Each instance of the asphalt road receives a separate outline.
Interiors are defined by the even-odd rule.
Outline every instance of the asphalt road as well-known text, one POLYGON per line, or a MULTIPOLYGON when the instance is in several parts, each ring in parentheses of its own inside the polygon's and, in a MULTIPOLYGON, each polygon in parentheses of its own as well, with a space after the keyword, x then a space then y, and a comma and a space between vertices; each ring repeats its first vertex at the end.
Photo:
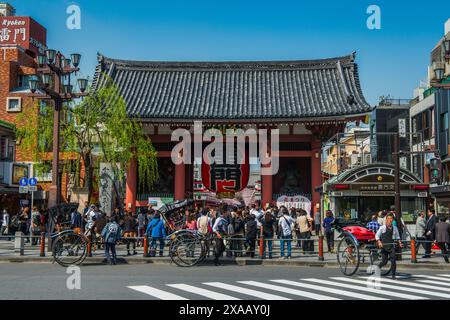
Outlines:
POLYGON ((67 269, 54 264, 42 263, 1 263, 0 268, 0 298, 7 300, 26 299, 53 300, 57 299, 68 300, 76 299, 89 300, 144 300, 148 299, 171 300, 196 300, 213 299, 217 300, 250 299, 276 300, 289 299, 361 299, 365 300, 382 299, 450 299, 450 272, 439 270, 429 271, 419 270, 401 271, 401 278, 394 283, 389 280, 381 280, 381 289, 367 286, 366 274, 362 272, 350 278, 344 278, 338 269, 313 267, 225 266, 220 267, 210 266, 202 266, 191 268, 182 268, 164 265, 94 265, 80 267, 80 289, 76 288, 77 282, 74 278, 74 273, 69 274, 67 269))

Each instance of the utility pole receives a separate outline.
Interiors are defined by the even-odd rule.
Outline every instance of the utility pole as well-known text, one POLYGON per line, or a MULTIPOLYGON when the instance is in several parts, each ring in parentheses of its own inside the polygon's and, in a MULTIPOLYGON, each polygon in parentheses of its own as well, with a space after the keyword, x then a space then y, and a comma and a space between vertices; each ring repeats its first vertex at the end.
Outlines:
POLYGON ((395 208, 397 214, 396 217, 397 222, 398 226, 404 227, 401 224, 401 218, 402 214, 401 209, 401 198, 400 175, 400 136, 397 132, 394 136, 394 151, 393 155, 394 155, 395 177, 395 208))
MULTIPOLYGON (((394 151, 393 156, 394 154, 395 177, 395 206, 397 226, 401 234, 403 234, 403 229, 404 227, 401 221, 402 214, 401 207, 401 196, 400 173, 400 135, 397 131, 394 136, 394 151)), ((397 248, 397 260, 402 260, 401 248, 397 248)))

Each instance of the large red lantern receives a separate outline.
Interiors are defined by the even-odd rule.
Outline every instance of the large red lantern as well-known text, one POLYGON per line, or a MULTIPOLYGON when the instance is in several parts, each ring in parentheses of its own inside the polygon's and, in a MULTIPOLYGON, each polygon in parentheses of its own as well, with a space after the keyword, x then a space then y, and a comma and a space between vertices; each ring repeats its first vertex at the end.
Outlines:
POLYGON ((234 164, 226 163, 226 152, 222 153, 224 154, 223 164, 212 163, 208 164, 204 161, 202 161, 201 171, 202 177, 202 181, 205 187, 210 191, 217 193, 219 197, 222 195, 231 196, 247 187, 249 179, 249 173, 250 169, 248 153, 237 146, 234 152, 234 164), (243 164, 239 164, 237 160, 238 151, 243 156, 244 162, 243 164))

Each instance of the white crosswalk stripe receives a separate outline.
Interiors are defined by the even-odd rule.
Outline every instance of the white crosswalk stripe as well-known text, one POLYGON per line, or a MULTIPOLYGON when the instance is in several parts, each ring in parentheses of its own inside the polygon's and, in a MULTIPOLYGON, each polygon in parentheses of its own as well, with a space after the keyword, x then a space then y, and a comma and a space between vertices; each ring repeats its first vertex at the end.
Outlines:
POLYGON ((255 281, 237 281, 240 283, 272 290, 290 294, 304 297, 317 300, 341 300, 341 299, 323 295, 313 293, 300 290, 283 287, 264 283, 255 281))
POLYGON ((278 283, 283 284, 300 287, 303 288, 310 289, 318 291, 324 291, 335 294, 339 295, 348 296, 354 298, 366 300, 389 300, 387 299, 379 297, 363 294, 339 289, 335 289, 328 287, 309 284, 303 282, 299 282, 287 280, 270 280, 270 281, 278 283))
POLYGON ((429 298, 419 296, 406 294, 392 291, 384 289, 383 290, 369 287, 365 286, 354 285, 340 282, 324 280, 320 279, 310 278, 308 279, 302 279, 302 280, 326 285, 335 287, 339 287, 344 288, 373 293, 385 296, 393 297, 397 299, 420 300, 428 299, 429 298))
POLYGON ((145 286, 128 286, 128 288, 141 292, 159 299, 164 300, 189 300, 185 298, 184 297, 173 294, 169 292, 165 291, 159 289, 144 285, 145 286))
POLYGON ((450 283, 443 282, 431 280, 416 280, 419 282, 424 283, 435 284, 441 286, 446 286, 450 287, 450 283))
MULTIPOLYGON (((450 298, 450 294, 447 294, 441 293, 425 290, 412 288, 408 287, 404 287, 399 285, 395 285, 387 284, 382 282, 381 285, 382 290, 384 288, 396 290, 412 292, 424 295, 426 295, 444 298, 450 298)), ((361 280, 351 279, 343 277, 331 277, 331 279, 342 281, 350 282, 355 283, 364 284, 368 283, 364 280, 361 280)))
POLYGON ((166 285, 168 286, 185 291, 209 298, 215 300, 241 300, 237 298, 229 295, 219 293, 214 291, 208 290, 190 285, 184 284, 170 284, 166 285))
POLYGON ((414 275, 414 277, 425 278, 434 280, 438 280, 443 281, 450 282, 450 279, 445 278, 441 277, 434 276, 422 275, 414 275))
MULTIPOLYGON (((403 285, 410 286, 427 289, 444 291, 446 292, 450 292, 450 289, 448 288, 444 288, 430 285, 412 282, 400 280, 394 280, 386 278, 381 278, 380 281, 395 284, 399 284, 403 285)), ((363 279, 367 279, 370 277, 359 277, 363 279)))
POLYGON ((226 290, 240 293, 265 300, 291 300, 290 298, 263 292, 246 288, 238 286, 227 284, 220 282, 204 282, 203 284, 215 287, 226 290))
POLYGON ((147 285, 128 286, 127 288, 161 300, 188 300, 192 299, 233 300, 237 300, 253 298, 265 300, 293 300, 292 296, 317 300, 336 300, 349 299, 376 300, 406 299, 411 300, 423 300, 437 298, 450 299, 450 275, 446 274, 437 275, 413 275, 395 280, 383 277, 375 280, 379 282, 380 288, 370 286, 372 277, 362 276, 353 278, 347 277, 330 277, 325 279, 313 278, 302 278, 294 281, 286 279, 278 279, 262 281, 245 280, 226 282, 202 282, 198 284, 176 283, 147 286, 147 285))

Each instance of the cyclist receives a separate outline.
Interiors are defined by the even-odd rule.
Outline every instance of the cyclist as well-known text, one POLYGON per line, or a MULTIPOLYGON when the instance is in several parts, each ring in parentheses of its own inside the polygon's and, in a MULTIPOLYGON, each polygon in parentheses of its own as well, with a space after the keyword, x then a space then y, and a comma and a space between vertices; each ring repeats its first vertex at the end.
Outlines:
POLYGON ((396 279, 396 256, 395 243, 396 241, 401 249, 403 247, 398 229, 397 227, 393 225, 394 215, 390 212, 386 217, 385 224, 380 227, 377 232, 375 236, 376 241, 378 246, 381 250, 382 260, 378 267, 381 268, 387 264, 388 260, 392 261, 391 262, 392 268, 392 279, 396 279))

